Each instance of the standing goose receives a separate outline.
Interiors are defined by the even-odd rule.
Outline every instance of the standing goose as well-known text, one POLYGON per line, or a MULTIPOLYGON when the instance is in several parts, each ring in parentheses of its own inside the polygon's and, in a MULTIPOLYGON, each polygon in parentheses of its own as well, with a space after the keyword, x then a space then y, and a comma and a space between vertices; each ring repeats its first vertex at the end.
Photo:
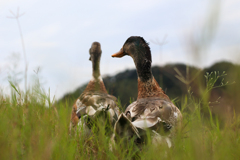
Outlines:
POLYGON ((127 39, 120 51, 112 55, 112 57, 118 57, 120 58, 126 55, 132 56, 136 67, 138 78, 138 95, 137 100, 130 104, 125 111, 125 112, 120 115, 116 123, 114 128, 115 132, 112 137, 113 142, 117 141, 117 137, 121 138, 125 137, 131 138, 135 136, 136 137, 135 142, 139 143, 143 143, 146 135, 146 130, 150 130, 152 138, 152 143, 167 143, 168 147, 172 146, 170 139, 171 135, 171 130, 176 126, 181 123, 182 115, 179 109, 173 104, 169 98, 164 92, 157 82, 152 74, 151 67, 152 60, 151 57, 151 52, 149 47, 145 40, 141 37, 136 36, 132 36, 127 39))
POLYGON ((100 72, 100 60, 102 51, 101 50, 101 46, 99 42, 93 42, 91 47, 89 51, 90 55, 90 56, 89 60, 92 61, 92 78, 83 92, 80 96, 75 102, 72 109, 71 122, 70 127, 74 127, 77 125, 82 126, 85 131, 89 132, 91 129, 92 125, 95 120, 100 120, 100 118, 98 118, 102 116, 101 121, 104 116, 104 120, 103 122, 104 124, 107 120, 113 126, 116 121, 119 114, 119 110, 115 102, 117 101, 116 97, 113 96, 108 94, 102 79, 100 72))

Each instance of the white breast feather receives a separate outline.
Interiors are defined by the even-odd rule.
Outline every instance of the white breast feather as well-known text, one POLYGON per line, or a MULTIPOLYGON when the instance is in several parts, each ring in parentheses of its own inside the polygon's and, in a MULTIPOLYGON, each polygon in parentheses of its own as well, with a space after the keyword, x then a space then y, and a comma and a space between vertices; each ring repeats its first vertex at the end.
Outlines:
POLYGON ((91 106, 87 106, 86 111, 87 114, 90 115, 90 116, 95 114, 96 110, 91 106))

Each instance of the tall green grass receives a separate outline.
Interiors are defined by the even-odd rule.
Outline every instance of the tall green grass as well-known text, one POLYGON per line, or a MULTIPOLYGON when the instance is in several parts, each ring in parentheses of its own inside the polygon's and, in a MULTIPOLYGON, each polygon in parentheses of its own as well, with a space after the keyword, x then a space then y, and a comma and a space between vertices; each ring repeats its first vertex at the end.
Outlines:
MULTIPOLYGON (((240 117, 235 114, 227 122, 219 119, 217 115, 213 116, 210 109, 209 94, 214 87, 222 87, 228 84, 223 82, 219 86, 215 84, 219 78, 227 75, 216 73, 211 73, 206 75, 206 88, 202 86, 201 99, 193 98, 190 84, 191 80, 187 77, 183 77, 179 71, 176 71, 178 79, 184 83, 189 91, 188 95, 183 96, 182 104, 179 106, 183 115, 183 120, 182 125, 172 138, 174 146, 170 149, 165 145, 161 145, 155 146, 150 143, 148 143, 140 149, 131 141, 126 145, 116 144, 112 151, 110 148, 110 137, 105 136, 105 129, 100 125, 99 129, 94 131, 89 135, 85 135, 83 131, 69 132, 71 109, 67 100, 65 103, 55 103, 50 98, 49 92, 46 92, 42 89, 38 79, 32 87, 27 87, 27 78, 28 64, 25 49, 21 28, 18 19, 21 16, 18 10, 17 14, 12 13, 14 17, 9 17, 16 19, 20 33, 25 63, 25 70, 24 74, 25 88, 23 92, 14 81, 9 81, 12 90, 11 95, 5 95, 0 93, 0 159, 45 159, 119 159, 198 159, 225 159, 240 159, 240 117)), ((209 43, 208 39, 211 39, 214 27, 206 26, 204 34, 200 34, 199 42, 191 38, 191 45, 196 56, 200 55, 200 51, 195 49, 205 48, 209 43)), ((122 109, 120 101, 118 106, 122 109)), ((210 23, 212 21, 210 16, 210 23)))
POLYGON ((203 92, 202 99, 194 99, 191 95, 191 90, 189 90, 189 94, 184 96, 181 106, 181 110, 183 115, 182 127, 178 129, 173 138, 173 147, 169 149, 166 145, 153 146, 150 142, 140 149, 130 142, 126 145, 117 144, 112 151, 109 149, 110 137, 105 136, 105 130, 100 124, 100 129, 90 135, 80 134, 78 130, 74 133, 70 132, 69 129, 71 110, 71 106, 60 103, 56 104, 51 101, 48 93, 44 92, 39 83, 35 83, 26 93, 22 91, 10 81, 12 91, 10 96, 4 95, 0 95, 0 159, 92 159, 185 159, 240 159, 240 119, 235 113, 233 118, 227 122, 219 120, 217 116, 213 116, 207 102, 208 93, 212 88, 217 87, 213 84, 220 75, 214 73, 206 75, 208 87, 203 92))

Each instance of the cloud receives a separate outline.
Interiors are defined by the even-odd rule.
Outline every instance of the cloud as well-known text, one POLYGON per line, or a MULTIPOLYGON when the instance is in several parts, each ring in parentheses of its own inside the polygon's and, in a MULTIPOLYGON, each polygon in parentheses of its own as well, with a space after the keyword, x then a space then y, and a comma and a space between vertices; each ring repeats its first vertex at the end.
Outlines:
POLYGON ((152 0, 144 1, 134 0, 128 1, 130 0, 121 0, 123 1, 119 1, 113 4, 111 4, 111 8, 112 7, 118 10, 118 11, 122 11, 123 13, 125 12, 129 12, 137 14, 139 12, 143 12, 160 5, 166 4, 166 2, 157 0, 152 0))
POLYGON ((46 81, 45 88, 46 88, 50 87, 55 94, 56 91, 56 98, 60 98, 65 94, 68 92, 72 92, 73 91, 78 87, 84 83, 86 83, 90 80, 92 76, 92 72, 91 67, 84 68, 80 66, 70 65, 66 63, 59 63, 54 66, 56 67, 48 68, 44 67, 42 70, 42 73, 44 73, 44 78, 46 81))
POLYGON ((25 40, 28 45, 28 47, 33 48, 45 48, 56 47, 58 45, 56 40, 53 38, 57 35, 60 34, 61 29, 60 25, 56 24, 49 24, 51 25, 44 26, 33 31, 28 32, 24 37, 25 40))
POLYGON ((18 1, 16 0, 2 0, 0 3, 0 35, 0 62, 2 63, 5 56, 13 51, 22 52, 21 43, 17 26, 15 21, 5 18, 10 14, 9 9, 15 10, 19 6, 21 10, 26 13, 20 20, 23 31, 29 65, 29 74, 33 73, 33 69, 38 66, 42 67, 42 76, 47 82, 45 85, 46 88, 50 87, 52 94, 56 93, 58 98, 67 92, 72 90, 91 79, 91 62, 88 60, 89 56, 88 51, 93 41, 100 41, 103 51, 101 63, 101 74, 115 74, 126 69, 136 68, 131 57, 124 57, 120 59, 112 58, 111 55, 120 49, 127 38, 133 35, 139 35, 144 37, 150 44, 153 60, 153 64, 165 65, 167 63, 175 63, 180 62, 200 65, 204 65, 212 63, 220 58, 231 59, 221 50, 223 46, 225 52, 234 44, 239 44, 238 36, 240 36, 238 30, 240 15, 239 7, 239 2, 232 0, 222 2, 222 11, 217 34, 214 43, 208 51, 208 59, 201 64, 191 59, 184 49, 186 44, 180 44, 184 40, 189 32, 195 27, 194 33, 200 33, 199 28, 203 24, 209 10, 208 5, 210 1, 204 0, 199 2, 187 0, 173 1, 175 0, 167 1, 152 0, 146 1, 130 0, 114 1, 59 1, 57 4, 56 1, 34 0, 30 2, 25 0, 18 1), (159 47, 151 42, 151 40, 162 40, 167 34, 167 44, 161 47, 161 56, 159 47))
POLYGON ((239 22, 240 16, 240 9, 239 11, 240 2, 235 0, 227 0, 229 1, 224 1, 222 2, 221 13, 221 21, 225 24, 236 24, 234 23, 239 22))

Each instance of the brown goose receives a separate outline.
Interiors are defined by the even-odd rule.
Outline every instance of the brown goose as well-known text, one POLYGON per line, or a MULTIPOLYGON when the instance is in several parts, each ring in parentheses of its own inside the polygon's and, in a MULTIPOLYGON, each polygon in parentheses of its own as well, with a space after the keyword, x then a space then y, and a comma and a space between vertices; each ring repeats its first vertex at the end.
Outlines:
POLYGON ((172 145, 170 140, 171 134, 171 130, 179 124, 181 123, 182 115, 179 109, 173 104, 169 98, 158 84, 153 75, 152 76, 151 65, 152 61, 150 48, 146 42, 142 37, 132 36, 127 39, 120 51, 112 55, 112 57, 122 57, 128 55, 132 57, 134 61, 137 70, 138 78, 138 96, 137 100, 129 105, 125 111, 125 112, 120 115, 114 129, 115 133, 112 137, 112 141, 116 141, 117 137, 124 137, 128 136, 130 138, 136 135, 136 141, 141 143, 145 141, 144 140, 146 135, 144 131, 151 130, 152 142, 157 144, 166 142, 169 147, 173 146, 172 145))
POLYGON ((89 51, 90 55, 90 56, 89 60, 92 61, 92 78, 83 92, 80 96, 75 102, 72 109, 71 122, 71 127, 75 127, 76 125, 81 126, 82 126, 84 130, 89 131, 90 131, 91 127, 93 121, 104 115, 105 120, 108 119, 112 125, 113 126, 119 114, 119 110, 115 102, 117 101, 116 97, 113 96, 108 94, 102 79, 100 72, 100 60, 102 51, 101 50, 101 46, 99 42, 93 42, 91 47, 89 51))

